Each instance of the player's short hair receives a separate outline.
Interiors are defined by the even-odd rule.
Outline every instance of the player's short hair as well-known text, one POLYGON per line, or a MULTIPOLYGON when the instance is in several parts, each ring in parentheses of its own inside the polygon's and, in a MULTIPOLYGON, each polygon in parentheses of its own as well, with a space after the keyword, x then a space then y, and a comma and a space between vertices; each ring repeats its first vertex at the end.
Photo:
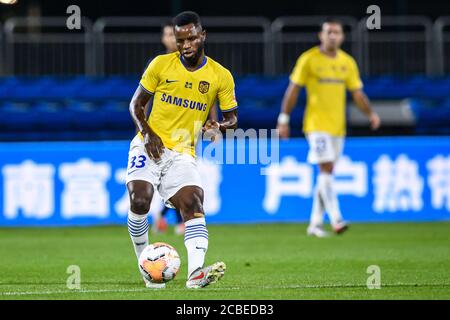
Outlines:
POLYGON ((327 17, 321 22, 320 26, 320 30, 324 30, 323 29, 324 24, 328 23, 337 24, 341 26, 343 30, 343 23, 339 18, 333 17, 327 17))
POLYGON ((174 26, 181 26, 193 23, 196 26, 201 26, 201 23, 199 15, 195 12, 191 11, 185 11, 178 14, 178 15, 173 18, 172 22, 174 26))

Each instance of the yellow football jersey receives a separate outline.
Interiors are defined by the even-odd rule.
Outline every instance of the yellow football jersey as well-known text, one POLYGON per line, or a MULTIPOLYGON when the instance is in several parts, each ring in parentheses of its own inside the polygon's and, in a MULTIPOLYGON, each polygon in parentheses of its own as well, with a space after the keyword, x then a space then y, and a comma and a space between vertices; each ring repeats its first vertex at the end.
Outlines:
POLYGON ((305 86, 307 94, 307 101, 303 124, 303 130, 305 133, 316 132, 326 132, 334 136, 344 136, 346 131, 346 114, 345 110, 346 100, 346 89, 351 91, 361 89, 363 85, 359 75, 358 67, 353 58, 342 50, 338 50, 336 57, 330 57, 321 52, 319 47, 315 47, 303 53, 298 59, 290 77, 290 81, 300 86, 305 86))
POLYGON ((209 57, 205 57, 201 65, 194 71, 188 71, 184 65, 179 52, 156 56, 143 74, 140 84, 146 91, 154 95, 153 104, 148 122, 150 127, 162 140, 165 147, 179 152, 189 153, 195 157, 195 146, 197 138, 213 104, 218 101, 221 110, 227 112, 237 108, 237 102, 235 97, 234 82, 232 75, 228 70, 209 57))

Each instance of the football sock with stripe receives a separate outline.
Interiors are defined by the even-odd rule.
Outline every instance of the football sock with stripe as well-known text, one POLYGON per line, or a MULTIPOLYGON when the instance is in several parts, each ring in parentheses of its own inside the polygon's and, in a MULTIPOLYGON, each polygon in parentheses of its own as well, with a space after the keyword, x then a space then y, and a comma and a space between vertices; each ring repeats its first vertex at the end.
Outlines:
POLYGON ((184 240, 187 251, 188 257, 188 277, 196 270, 203 267, 204 262, 207 249, 208 249, 208 231, 206 227, 206 222, 204 217, 200 218, 196 218, 189 220, 185 222, 185 235, 184 240))
POLYGON ((322 199, 321 200, 319 189, 317 184, 314 190, 313 200, 313 203, 310 220, 310 225, 315 227, 319 227, 323 225, 324 215, 324 207, 322 199))
POLYGON ((328 173, 320 172, 317 181, 319 193, 325 209, 329 215, 331 224, 333 225, 337 223, 342 220, 342 218, 336 193, 334 189, 333 176, 328 173))
POLYGON ((148 223, 147 214, 143 215, 139 215, 129 211, 128 216, 127 225, 128 223, 128 229, 134 248, 137 258, 138 258, 143 250, 148 244, 148 231, 149 227, 148 223))

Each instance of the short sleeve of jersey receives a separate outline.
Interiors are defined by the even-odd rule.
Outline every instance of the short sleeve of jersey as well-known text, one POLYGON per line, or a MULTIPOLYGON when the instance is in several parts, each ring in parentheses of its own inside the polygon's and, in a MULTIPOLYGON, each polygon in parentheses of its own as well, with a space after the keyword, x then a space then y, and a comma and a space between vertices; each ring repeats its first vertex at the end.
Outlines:
POLYGON ((354 59, 352 57, 349 61, 348 65, 349 69, 349 73, 348 77, 346 81, 346 86, 349 91, 352 91, 360 89, 364 86, 360 78, 358 67, 354 59))
POLYGON ((159 82, 159 78, 158 73, 159 69, 158 68, 159 63, 158 62, 158 57, 155 57, 149 64, 144 72, 140 81, 140 85, 148 92, 152 94, 154 93, 159 82))
POLYGON ((228 70, 224 70, 221 76, 221 84, 219 88, 218 94, 218 98, 219 104, 221 111, 230 111, 237 108, 237 103, 235 95, 235 86, 232 74, 228 70))
POLYGON ((299 86, 305 86, 306 84, 308 73, 308 62, 309 60, 306 55, 303 54, 298 58, 295 66, 290 76, 290 81, 294 83, 299 86))

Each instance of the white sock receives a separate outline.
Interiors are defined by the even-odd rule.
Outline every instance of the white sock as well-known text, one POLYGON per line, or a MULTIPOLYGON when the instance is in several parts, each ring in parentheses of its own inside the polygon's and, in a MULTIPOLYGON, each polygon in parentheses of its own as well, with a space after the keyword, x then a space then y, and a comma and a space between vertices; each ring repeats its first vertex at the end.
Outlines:
POLYGON ((139 215, 129 211, 128 214, 128 219, 127 223, 128 225, 128 229, 134 248, 137 258, 138 258, 143 250, 148 244, 148 230, 149 226, 148 223, 147 214, 143 215, 139 215))
POLYGON ((310 220, 310 226, 317 227, 319 227, 323 225, 324 215, 324 208, 323 203, 321 199, 318 186, 316 185, 314 192, 313 202, 310 220))
POLYGON ((206 223, 205 218, 195 218, 185 222, 185 235, 184 240, 188 255, 188 277, 197 269, 203 267, 205 258, 206 252, 208 248, 208 231, 206 227, 206 223))
POLYGON ((322 172, 318 174, 317 184, 320 196, 322 200, 325 209, 329 215, 331 224, 334 225, 343 219, 342 218, 341 214, 338 201, 333 185, 333 178, 331 174, 322 172))

